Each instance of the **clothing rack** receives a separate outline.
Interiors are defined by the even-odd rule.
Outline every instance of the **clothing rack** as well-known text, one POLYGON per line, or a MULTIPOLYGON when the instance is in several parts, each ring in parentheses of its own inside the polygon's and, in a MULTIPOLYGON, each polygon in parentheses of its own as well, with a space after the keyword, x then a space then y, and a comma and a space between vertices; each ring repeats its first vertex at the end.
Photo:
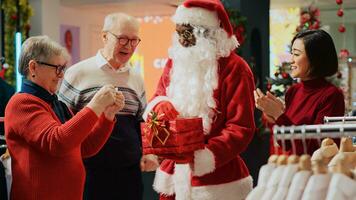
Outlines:
POLYGON ((335 123, 356 123, 356 116, 342 116, 338 117, 324 117, 324 124, 335 123))
POLYGON ((356 124, 322 124, 318 125, 312 125, 290 126, 274 126, 273 131, 275 139, 280 140, 307 139, 319 139, 328 137, 333 138, 338 138, 346 136, 352 137, 356 136, 356 124))

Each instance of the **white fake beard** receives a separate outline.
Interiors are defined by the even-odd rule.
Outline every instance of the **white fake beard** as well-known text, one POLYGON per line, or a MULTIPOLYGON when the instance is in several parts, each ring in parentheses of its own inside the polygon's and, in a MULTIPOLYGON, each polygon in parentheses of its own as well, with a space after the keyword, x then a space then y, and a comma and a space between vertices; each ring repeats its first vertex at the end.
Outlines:
POLYGON ((168 96, 177 110, 180 114, 180 117, 201 117, 203 120, 203 125, 205 134, 209 133, 211 126, 212 120, 215 114, 214 110, 216 107, 216 103, 213 96, 214 91, 218 85, 218 60, 216 44, 213 40, 210 40, 203 37, 196 37, 196 46, 185 48, 179 43, 177 34, 174 34, 173 45, 169 50, 169 55, 173 62, 173 64, 170 76, 170 84, 167 90, 168 96))

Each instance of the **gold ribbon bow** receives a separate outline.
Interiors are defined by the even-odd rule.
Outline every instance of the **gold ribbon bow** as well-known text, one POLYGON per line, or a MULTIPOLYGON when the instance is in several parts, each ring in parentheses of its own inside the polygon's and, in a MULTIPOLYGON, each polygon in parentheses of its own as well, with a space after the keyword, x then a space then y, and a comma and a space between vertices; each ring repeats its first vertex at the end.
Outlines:
POLYGON ((160 141, 162 145, 166 145, 165 144, 168 139, 170 135, 169 130, 168 132, 167 127, 164 120, 162 119, 164 115, 165 114, 160 114, 159 116, 156 112, 152 111, 148 114, 146 125, 146 127, 145 134, 150 143, 151 147, 152 146, 153 138, 155 137, 160 141), (164 133, 164 135, 163 135, 160 133, 164 133))

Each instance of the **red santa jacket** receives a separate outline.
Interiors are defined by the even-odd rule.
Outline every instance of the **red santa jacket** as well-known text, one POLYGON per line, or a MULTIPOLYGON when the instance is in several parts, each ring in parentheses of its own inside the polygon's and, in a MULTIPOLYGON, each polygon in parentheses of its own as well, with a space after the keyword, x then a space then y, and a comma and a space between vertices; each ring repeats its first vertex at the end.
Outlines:
MULTIPOLYGON (((219 78, 218 87, 214 92, 214 97, 216 100, 216 118, 213 122, 211 127, 210 133, 205 136, 206 145, 205 149, 194 152, 194 163, 190 164, 190 182, 192 195, 191 199, 206 199, 206 195, 211 196, 207 199, 216 199, 211 197, 229 199, 248 193, 253 184, 248 170, 239 154, 245 150, 252 138, 255 129, 253 112, 254 108, 253 90, 255 89, 252 73, 247 63, 240 57, 232 52, 229 57, 219 59, 218 76, 219 78), (195 187, 197 191, 198 196, 193 195, 195 187)), ((187 171, 179 168, 183 166, 174 163, 173 161, 165 160, 157 171, 154 184, 154 188, 161 194, 170 195, 177 194, 179 189, 176 178, 181 179, 187 171)), ((159 102, 167 99, 166 94, 166 90, 169 85, 170 79, 170 71, 172 67, 172 60, 169 60, 160 79, 159 83, 153 98, 146 109, 146 113, 159 102)))

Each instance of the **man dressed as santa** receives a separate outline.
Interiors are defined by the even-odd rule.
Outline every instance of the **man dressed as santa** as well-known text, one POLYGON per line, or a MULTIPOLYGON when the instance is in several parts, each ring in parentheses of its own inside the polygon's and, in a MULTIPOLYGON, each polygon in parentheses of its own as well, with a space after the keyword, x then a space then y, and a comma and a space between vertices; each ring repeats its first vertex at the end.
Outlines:
POLYGON ((173 120, 179 116, 184 118, 197 117, 202 117, 205 136, 205 148, 188 154, 167 156, 156 173, 153 187, 160 195, 160 199, 193 200, 235 200, 244 199, 252 189, 252 179, 246 166, 239 154, 245 150, 252 138, 255 129, 253 116, 254 104, 253 93, 254 87, 253 75, 247 63, 234 52, 238 45, 226 12, 220 0, 186 0, 182 5, 178 7, 172 19, 176 25, 176 31, 174 35, 172 46, 169 50, 169 60, 160 79, 158 86, 153 98, 146 109, 145 116, 152 110, 163 115, 168 120, 173 120))

